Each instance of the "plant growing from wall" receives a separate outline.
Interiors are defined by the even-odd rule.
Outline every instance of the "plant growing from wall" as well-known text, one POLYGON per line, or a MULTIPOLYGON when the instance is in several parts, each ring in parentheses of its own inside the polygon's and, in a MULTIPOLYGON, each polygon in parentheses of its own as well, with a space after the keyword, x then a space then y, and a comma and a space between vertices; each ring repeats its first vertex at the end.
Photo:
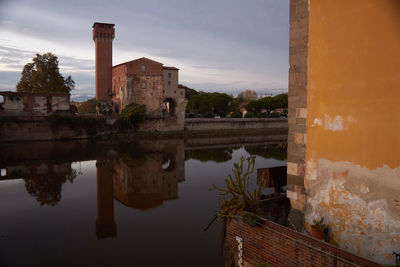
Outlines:
POLYGON ((144 105, 140 105, 136 103, 133 102, 128 105, 122 110, 120 115, 123 120, 128 122, 136 128, 138 124, 142 121, 147 117, 146 113, 146 109, 144 105))
POLYGON ((231 114, 231 118, 242 118, 242 113, 240 111, 236 111, 231 114))
POLYGON ((245 211, 253 213, 256 213, 261 195, 262 188, 260 184, 254 191, 250 192, 249 188, 250 176, 254 171, 255 157, 251 156, 246 159, 242 156, 239 163, 235 163, 232 172, 226 180, 225 178, 225 183, 226 187, 218 187, 213 184, 213 188, 219 191, 222 197, 220 206, 217 212, 218 218, 225 218, 229 219, 235 217, 238 211, 245 211))
POLYGON ((112 102, 97 102, 97 104, 98 112, 103 115, 112 115, 113 111, 112 110, 113 106, 112 102))
POLYGON ((105 119, 101 118, 89 118, 69 116, 65 116, 57 114, 51 114, 48 118, 51 127, 53 131, 57 131, 61 127, 67 127, 73 130, 77 134, 82 134, 83 130, 85 130, 87 135, 91 136, 95 136, 100 131, 104 131, 107 127, 105 119))

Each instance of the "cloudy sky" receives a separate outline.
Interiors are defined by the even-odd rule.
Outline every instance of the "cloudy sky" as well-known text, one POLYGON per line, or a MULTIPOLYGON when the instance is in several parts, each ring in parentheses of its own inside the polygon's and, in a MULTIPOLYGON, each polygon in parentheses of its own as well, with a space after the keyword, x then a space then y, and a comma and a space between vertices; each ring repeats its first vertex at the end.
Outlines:
POLYGON ((143 0, 139 1, 133 0, 108 1, 98 0, 36 0, 0 0, 0 90, 14 90, 24 64, 29 63, 36 53, 52 52, 59 57, 61 71, 64 76, 71 75, 77 85, 72 95, 94 95, 94 44, 91 33, 93 21, 115 23, 116 32, 113 44, 113 65, 144 56, 171 66, 179 67, 179 82, 197 90, 225 92, 235 94, 245 89, 255 90, 260 94, 287 92, 288 78, 289 0, 143 0))

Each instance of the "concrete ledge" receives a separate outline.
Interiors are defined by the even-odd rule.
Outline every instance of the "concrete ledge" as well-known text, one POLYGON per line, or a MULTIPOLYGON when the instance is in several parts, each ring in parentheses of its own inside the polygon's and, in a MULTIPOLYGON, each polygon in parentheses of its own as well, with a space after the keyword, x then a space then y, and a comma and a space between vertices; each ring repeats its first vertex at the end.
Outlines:
POLYGON ((286 118, 248 118, 216 119, 209 119, 203 118, 201 119, 185 119, 185 129, 192 131, 208 130, 231 129, 250 129, 273 128, 288 128, 288 122, 286 118))

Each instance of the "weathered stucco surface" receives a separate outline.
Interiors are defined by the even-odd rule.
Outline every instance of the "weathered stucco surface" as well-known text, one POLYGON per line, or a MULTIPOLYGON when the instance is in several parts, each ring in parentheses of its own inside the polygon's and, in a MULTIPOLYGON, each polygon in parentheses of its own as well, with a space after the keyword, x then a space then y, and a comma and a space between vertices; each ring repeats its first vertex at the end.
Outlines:
POLYGON ((350 162, 335 162, 325 159, 320 159, 315 162, 311 160, 307 164, 307 174, 306 184, 309 192, 305 216, 307 224, 312 224, 314 219, 324 218, 330 232, 331 242, 344 249, 380 263, 393 264, 392 252, 399 250, 400 236, 400 168, 393 169, 385 165, 372 170, 350 162))
POLYGON ((400 252, 400 159, 398 155, 400 148, 400 136, 398 132, 400 128, 400 76, 398 72, 400 64, 400 2, 396 0, 357 0, 349 1, 325 0, 309 0, 307 123, 306 173, 304 183, 307 194, 305 217, 306 225, 322 217, 328 224, 331 240, 340 247, 380 263, 395 264, 392 252, 400 252))

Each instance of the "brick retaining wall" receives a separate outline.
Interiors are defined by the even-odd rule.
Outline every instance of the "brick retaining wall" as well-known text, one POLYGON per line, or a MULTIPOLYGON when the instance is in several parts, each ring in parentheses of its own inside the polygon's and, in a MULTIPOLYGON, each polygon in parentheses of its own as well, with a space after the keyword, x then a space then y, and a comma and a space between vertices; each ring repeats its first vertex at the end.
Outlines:
POLYGON ((242 242, 243 260, 244 266, 260 266, 260 264, 268 264, 271 266, 359 266, 380 266, 375 263, 340 249, 328 243, 323 242, 270 221, 264 220, 264 226, 252 226, 239 220, 232 220, 227 224, 226 237, 226 247, 237 256, 238 250, 238 242, 235 237, 243 238, 242 242))

